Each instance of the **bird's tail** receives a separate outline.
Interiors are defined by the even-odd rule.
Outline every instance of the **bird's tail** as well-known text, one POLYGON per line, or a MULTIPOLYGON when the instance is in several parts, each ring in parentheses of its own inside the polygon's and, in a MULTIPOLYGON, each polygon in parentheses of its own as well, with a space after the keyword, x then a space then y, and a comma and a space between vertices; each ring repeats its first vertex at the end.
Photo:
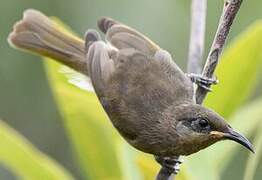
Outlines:
POLYGON ((13 30, 9 35, 8 40, 9 44, 15 47, 20 49, 29 51, 39 55, 47 56, 84 74, 88 75, 88 68, 85 56, 86 56, 85 47, 85 42, 81 39, 70 33, 62 28, 55 22, 40 12, 36 10, 29 9, 24 12, 22 20, 19 21, 14 25, 13 30))

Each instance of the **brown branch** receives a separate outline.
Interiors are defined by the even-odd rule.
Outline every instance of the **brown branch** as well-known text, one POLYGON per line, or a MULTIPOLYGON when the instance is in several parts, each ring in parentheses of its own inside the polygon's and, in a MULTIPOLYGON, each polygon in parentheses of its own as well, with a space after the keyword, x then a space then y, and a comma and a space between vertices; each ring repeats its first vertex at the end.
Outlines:
MULTIPOLYGON (((226 40, 228 36, 230 28, 241 5, 242 1, 243 0, 226 0, 224 4, 224 8, 220 19, 218 28, 212 45, 205 65, 202 74, 204 77, 213 78, 214 73, 217 65, 223 48, 226 40)), ((196 93, 196 102, 201 105, 208 92, 207 90, 200 87, 198 87, 196 93)))
POLYGON ((156 178, 156 180, 174 180, 175 178, 175 174, 172 174, 174 173, 166 168, 162 167, 161 168, 156 178))

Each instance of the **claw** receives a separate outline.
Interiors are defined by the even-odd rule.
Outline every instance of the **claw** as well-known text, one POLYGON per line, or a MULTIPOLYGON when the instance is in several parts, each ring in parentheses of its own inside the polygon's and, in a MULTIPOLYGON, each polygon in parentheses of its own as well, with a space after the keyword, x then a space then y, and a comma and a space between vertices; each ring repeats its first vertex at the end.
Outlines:
POLYGON ((164 167, 175 174, 177 174, 179 172, 180 168, 180 164, 183 162, 182 159, 175 157, 165 157, 155 156, 155 160, 163 167, 164 167))
POLYGON ((199 78, 195 80, 198 81, 202 83, 208 84, 212 85, 210 84, 217 84, 218 82, 218 80, 214 78, 214 79, 203 77, 198 77, 200 78, 196 77, 199 78))
POLYGON ((199 86, 206 90, 210 92, 212 92, 212 89, 209 87, 203 84, 198 84, 198 86, 199 86))
POLYGON ((213 84, 217 84, 218 82, 217 78, 216 77, 214 78, 203 77, 203 76, 198 74, 194 74, 190 73, 192 74, 187 74, 187 75, 191 80, 192 82, 197 84, 199 86, 208 91, 212 91, 213 90, 209 87, 213 84))

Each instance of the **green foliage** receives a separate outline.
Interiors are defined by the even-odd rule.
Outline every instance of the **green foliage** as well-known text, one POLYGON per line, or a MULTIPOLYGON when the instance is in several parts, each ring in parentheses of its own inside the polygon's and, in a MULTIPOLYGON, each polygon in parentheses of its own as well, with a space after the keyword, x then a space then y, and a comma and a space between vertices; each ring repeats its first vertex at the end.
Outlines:
POLYGON ((213 109, 227 118, 228 117, 237 110, 242 103, 250 96, 255 87, 257 83, 257 78, 259 73, 261 73, 262 65, 262 21, 257 21, 259 22, 253 24, 248 30, 240 35, 225 52, 221 58, 221 62, 216 70, 216 74, 220 81, 219 85, 214 87, 214 93, 209 93, 205 105, 213 109))
MULTIPOLYGON (((94 93, 87 92, 70 84, 64 74, 60 73, 61 66, 50 60, 46 60, 46 71, 53 94, 60 112, 63 118, 63 123, 70 140, 75 156, 86 179, 153 179, 159 169, 159 165, 153 160, 152 156, 136 151, 130 146, 117 134, 100 105, 94 93)), ((229 119, 233 127, 250 136, 254 135, 254 142, 257 152, 256 156, 250 154, 248 160, 246 168, 241 171, 245 171, 244 180, 251 179, 254 177, 262 152, 262 132, 258 130, 254 133, 257 128, 261 128, 262 106, 262 96, 254 101, 248 102, 247 101, 257 83, 257 78, 262 66, 262 23, 258 22, 253 25, 244 33, 227 49, 222 58, 216 73, 221 83, 214 88, 214 93, 210 93, 206 101, 206 105, 214 109, 229 119)), ((37 150, 28 143, 15 132, 2 123, 0 123, 0 161, 10 168, 16 174, 24 179, 73 179, 69 173, 37 150)), ((209 148, 187 158, 178 177, 181 180, 202 180, 208 179, 217 180, 221 179, 224 169, 238 149, 239 145, 229 142, 223 142, 215 145, 209 148)))
POLYGON ((6 124, 1 120, 0 121, 0 162, 2 163, 17 175, 19 179, 32 180, 56 180, 60 179, 67 180, 73 180, 74 178, 62 167, 56 162, 49 157, 42 153, 38 150, 29 142, 25 138, 19 134, 13 129, 6 124))
POLYGON ((258 125, 257 133, 254 139, 254 145, 256 148, 256 155, 249 155, 249 157, 246 168, 243 180, 248 180, 253 179, 259 163, 260 157, 261 159, 262 151, 262 131, 259 130, 262 128, 262 124, 261 122, 259 127, 258 125))
POLYGON ((109 123, 94 93, 88 93, 68 83, 66 78, 63 73, 58 73, 58 69, 62 67, 55 62, 47 60, 47 72, 49 79, 50 85, 52 88, 58 106, 63 117, 65 127, 72 142, 72 144, 76 153, 82 169, 87 177, 91 179, 115 179, 121 176, 120 170, 117 159, 116 152, 114 148, 114 139, 112 134, 112 130, 107 129, 113 129, 109 123))

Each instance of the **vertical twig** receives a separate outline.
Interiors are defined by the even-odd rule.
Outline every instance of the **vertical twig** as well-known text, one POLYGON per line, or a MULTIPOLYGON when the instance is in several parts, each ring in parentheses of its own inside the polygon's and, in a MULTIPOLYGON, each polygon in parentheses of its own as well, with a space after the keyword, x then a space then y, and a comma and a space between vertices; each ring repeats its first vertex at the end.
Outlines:
MULTIPOLYGON (((212 78, 220 56, 234 19, 242 3, 242 0, 225 0, 223 11, 220 19, 216 34, 203 70, 201 74, 205 77, 212 78)), ((203 11, 205 11, 206 4, 206 0, 192 0, 192 20, 191 29, 191 33, 188 64, 188 72, 198 73, 201 66, 201 60, 203 52, 204 44, 204 39, 203 41, 204 35, 205 27, 205 22, 206 16, 205 12, 203 12, 199 12, 201 7, 203 11), (205 5, 201 5, 197 3, 205 3, 205 5), (199 17, 194 15, 200 13, 199 17), (203 26, 201 27, 193 27, 195 26, 203 26)), ((175 173, 174 175, 164 167, 162 167, 156 178, 158 180, 170 180, 175 177, 175 173)), ((201 105, 208 91, 198 86, 196 92, 196 102, 201 105)), ((175 166, 179 165, 178 162, 173 165, 175 166)))
POLYGON ((189 47, 188 57, 188 61, 187 72, 190 73, 194 73, 198 74, 201 72, 202 68, 202 61, 204 49, 205 35, 206 17, 206 13, 207 1, 205 0, 192 0, 191 11, 191 29, 189 47))
POLYGON ((175 178, 175 174, 173 174, 173 172, 168 170, 167 168, 162 167, 159 172, 156 178, 156 180, 174 180, 175 178))
MULTIPOLYGON (((224 4, 224 8, 221 16, 216 34, 212 45, 205 65, 202 74, 205 77, 212 78, 220 56, 231 27, 231 26, 240 7, 242 2, 242 0, 226 0, 224 4)), ((208 92, 207 90, 200 87, 198 87, 196 93, 196 102, 201 105, 208 92)))

